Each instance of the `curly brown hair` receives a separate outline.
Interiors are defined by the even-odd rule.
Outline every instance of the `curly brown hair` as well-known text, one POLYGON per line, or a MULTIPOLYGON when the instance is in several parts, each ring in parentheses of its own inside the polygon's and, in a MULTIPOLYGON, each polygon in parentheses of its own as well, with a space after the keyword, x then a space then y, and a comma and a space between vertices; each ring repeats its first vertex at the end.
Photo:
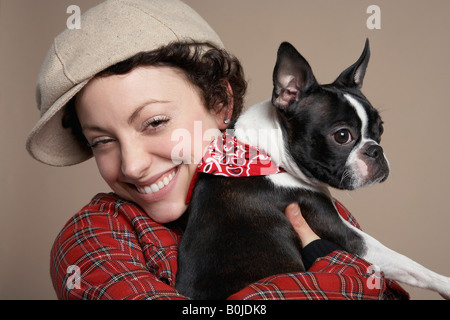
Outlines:
MULTIPOLYGON (((242 112, 247 85, 242 67, 238 59, 227 52, 208 42, 175 42, 152 51, 139 53, 100 72, 95 77, 104 77, 115 75, 127 74, 137 67, 148 66, 168 66, 180 69, 191 83, 198 88, 206 108, 218 112, 218 107, 227 108, 231 100, 233 104, 232 120, 242 112), (231 87, 231 98, 228 85, 231 87)), ((83 143, 87 145, 87 141, 82 133, 80 124, 75 109, 75 96, 68 103, 64 113, 62 123, 65 128, 71 128, 74 135, 83 143)))

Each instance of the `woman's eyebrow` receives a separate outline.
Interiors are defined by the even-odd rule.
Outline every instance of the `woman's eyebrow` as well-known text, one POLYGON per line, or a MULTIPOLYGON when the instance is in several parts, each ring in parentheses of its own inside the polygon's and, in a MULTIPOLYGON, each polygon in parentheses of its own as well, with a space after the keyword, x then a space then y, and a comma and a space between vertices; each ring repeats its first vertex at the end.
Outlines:
POLYGON ((139 115, 140 113, 145 107, 155 103, 167 103, 171 101, 163 100, 152 100, 154 99, 147 101, 138 106, 133 112, 128 119, 128 124, 131 125, 139 115))
POLYGON ((92 125, 89 124, 85 125, 81 125, 81 128, 83 133, 89 131, 93 132, 97 132, 106 133, 106 130, 103 128, 97 125, 92 125))

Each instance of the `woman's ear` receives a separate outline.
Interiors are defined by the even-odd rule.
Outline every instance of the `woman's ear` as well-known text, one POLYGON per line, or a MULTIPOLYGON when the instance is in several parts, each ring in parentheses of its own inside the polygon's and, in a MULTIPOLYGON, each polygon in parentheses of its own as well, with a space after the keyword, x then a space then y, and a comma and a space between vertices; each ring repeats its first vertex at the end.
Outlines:
POLYGON ((226 82, 228 97, 227 106, 223 103, 219 104, 217 107, 216 119, 218 127, 221 130, 225 130, 228 126, 231 120, 233 113, 234 100, 233 99, 233 91, 229 82, 226 82))

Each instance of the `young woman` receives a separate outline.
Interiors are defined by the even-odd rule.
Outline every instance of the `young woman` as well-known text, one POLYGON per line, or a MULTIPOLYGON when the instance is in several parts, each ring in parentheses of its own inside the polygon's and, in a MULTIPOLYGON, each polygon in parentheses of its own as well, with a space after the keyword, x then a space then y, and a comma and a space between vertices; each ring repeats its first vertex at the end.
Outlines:
MULTIPOLYGON (((239 61, 227 53, 215 32, 193 10, 177 0, 135 0, 121 1, 109 0, 86 12, 81 22, 82 30, 66 30, 57 37, 44 62, 38 81, 38 104, 42 117, 28 137, 27 147, 31 155, 44 163, 61 166, 75 164, 94 156, 101 175, 114 192, 109 194, 98 194, 67 223, 56 239, 51 252, 51 276, 57 295, 61 299, 186 299, 174 289, 177 266, 177 246, 182 236, 183 214, 186 209, 186 196, 200 156, 211 141, 241 112, 246 85, 239 61)), ((369 263, 319 239, 301 216, 298 205, 292 204, 286 208, 286 215, 301 238, 308 272, 273 276, 251 285, 232 295, 230 299, 398 299, 408 295, 395 283, 380 277, 374 286, 369 263)), ((340 208, 347 218, 352 219, 346 208, 340 208)))

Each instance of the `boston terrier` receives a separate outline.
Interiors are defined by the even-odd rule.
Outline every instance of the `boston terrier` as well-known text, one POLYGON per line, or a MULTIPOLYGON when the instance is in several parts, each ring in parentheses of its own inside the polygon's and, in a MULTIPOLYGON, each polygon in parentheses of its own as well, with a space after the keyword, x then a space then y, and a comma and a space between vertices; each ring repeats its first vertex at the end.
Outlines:
MULTIPOLYGON (((274 70, 272 98, 249 108, 229 126, 236 141, 257 148, 257 154, 268 155, 279 170, 265 174, 232 178, 214 174, 198 173, 187 213, 189 219, 179 247, 176 289, 186 296, 195 299, 224 299, 248 285, 271 275, 305 271, 300 253, 301 241, 283 212, 291 202, 298 202, 302 213, 309 225, 320 238, 328 240, 379 267, 387 278, 414 286, 435 290, 446 298, 450 298, 450 278, 436 274, 408 258, 388 248, 341 217, 328 187, 350 190, 385 181, 389 173, 389 164, 380 145, 383 123, 378 112, 361 92, 363 82, 370 55, 369 44, 367 39, 364 49, 357 61, 341 73, 333 83, 322 86, 317 82, 309 64, 291 44, 285 42, 280 45, 274 70)), ((232 152, 233 147, 225 151, 232 152)))

